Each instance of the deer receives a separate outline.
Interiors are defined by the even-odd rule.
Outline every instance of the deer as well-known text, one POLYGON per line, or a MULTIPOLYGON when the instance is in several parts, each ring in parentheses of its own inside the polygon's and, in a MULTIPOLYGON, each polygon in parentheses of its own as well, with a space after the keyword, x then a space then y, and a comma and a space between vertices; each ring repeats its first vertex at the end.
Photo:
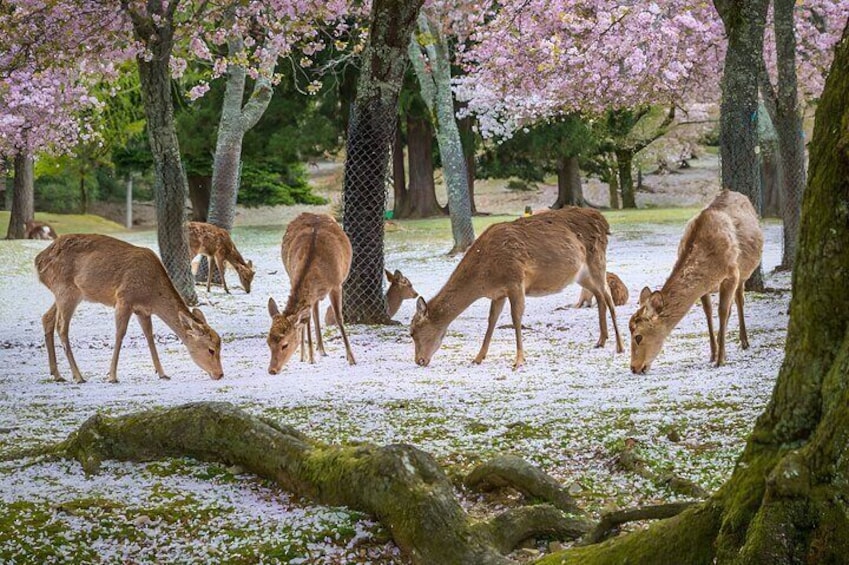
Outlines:
POLYGON ((25 233, 27 239, 54 240, 57 238, 57 234, 49 224, 33 220, 25 221, 25 233))
POLYGON ((251 261, 245 261, 233 242, 230 235, 227 231, 212 224, 201 222, 188 222, 187 226, 190 252, 193 257, 200 254, 206 256, 209 261, 207 281, 207 291, 209 293, 212 279, 212 264, 214 260, 226 294, 230 292, 226 284, 225 271, 226 265, 230 264, 237 272, 241 283, 246 293, 250 294, 252 281, 256 272, 251 261))
POLYGON ((666 338, 699 298, 706 316, 711 352, 710 361, 718 367, 726 363, 726 332, 732 304, 736 302, 740 328, 739 335, 742 349, 748 349, 749 345, 744 318, 744 285, 760 263, 764 240, 757 213, 746 195, 725 189, 721 191, 709 205, 687 223, 678 248, 678 256, 671 273, 660 290, 652 291, 648 286, 641 290, 638 308, 629 321, 631 337, 631 371, 635 374, 645 374, 659 353, 666 338), (711 295, 719 289, 719 321, 718 344, 713 328, 711 295))
POLYGON ((517 350, 513 368, 517 370, 525 361, 521 333, 526 296, 543 296, 557 293, 575 281, 592 293, 598 300, 600 335, 595 347, 603 347, 608 339, 606 312, 609 308, 616 337, 616 349, 620 354, 624 350, 618 328, 613 300, 605 283, 606 253, 609 231, 608 221, 596 210, 571 207, 566 207, 490 226, 473 243, 440 291, 429 302, 419 297, 410 329, 415 348, 415 361, 419 366, 426 367, 440 346, 450 323, 479 298, 489 298, 491 302, 487 328, 481 348, 473 362, 479 365, 486 357, 495 325, 505 303, 509 299, 517 350))
MULTIPOLYGON (((606 279, 613 301, 616 306, 621 306, 627 303, 629 297, 629 293, 627 288, 621 279, 615 274, 611 272, 606 272, 606 279)), ((582 289, 578 299, 574 306, 575 308, 589 307, 593 307, 593 296, 587 289, 582 289)))
MULTIPOLYGON (((411 282, 397 268, 393 273, 388 270, 384 269, 385 277, 390 284, 385 295, 387 310, 387 314, 390 319, 398 312, 403 301, 407 299, 414 299, 418 297, 418 293, 413 287, 411 282)), ((333 313, 332 307, 328 307, 325 313, 325 317, 324 321, 325 325, 332 325, 336 323, 336 319, 333 313)))
POLYGON ((349 364, 354 366, 355 360, 347 337, 342 314, 342 285, 348 276, 352 259, 352 247, 349 239, 337 222, 329 215, 303 212, 288 225, 281 244, 282 261, 291 283, 290 293, 285 307, 282 313, 273 297, 269 297, 268 310, 272 323, 267 338, 271 356, 268 371, 272 375, 278 374, 300 345, 301 361, 305 360, 304 341, 308 342, 310 363, 315 363, 310 330, 310 318, 314 319, 318 353, 322 356, 326 355, 322 341, 319 314, 319 301, 329 296, 331 308, 338 323, 346 351, 346 357, 349 364))
POLYGON ((160 260, 153 251, 105 235, 85 234, 68 234, 59 237, 35 257, 35 265, 39 280, 53 293, 55 301, 42 318, 51 376, 58 382, 64 381, 58 370, 53 336, 57 329, 76 384, 85 382, 72 353, 69 340, 69 325, 76 308, 83 300, 111 306, 115 309, 116 334, 108 381, 116 384, 119 353, 131 315, 135 314, 145 336, 156 372, 161 379, 169 379, 160 362, 154 342, 151 316, 155 315, 176 333, 195 363, 215 380, 222 379, 223 373, 220 358, 221 341, 219 336, 208 324, 202 312, 198 308, 189 309, 169 278, 160 260))

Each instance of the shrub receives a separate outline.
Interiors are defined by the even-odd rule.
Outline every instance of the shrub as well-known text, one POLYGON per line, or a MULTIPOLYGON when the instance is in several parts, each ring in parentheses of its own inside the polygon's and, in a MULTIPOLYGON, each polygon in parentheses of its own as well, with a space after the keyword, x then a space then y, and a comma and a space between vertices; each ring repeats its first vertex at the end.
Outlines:
POLYGON ((284 171, 280 172, 257 167, 252 164, 244 163, 241 173, 241 184, 238 196, 238 203, 250 207, 265 205, 324 204, 327 200, 312 193, 311 188, 307 181, 306 170, 302 164, 291 164, 286 166, 284 171))

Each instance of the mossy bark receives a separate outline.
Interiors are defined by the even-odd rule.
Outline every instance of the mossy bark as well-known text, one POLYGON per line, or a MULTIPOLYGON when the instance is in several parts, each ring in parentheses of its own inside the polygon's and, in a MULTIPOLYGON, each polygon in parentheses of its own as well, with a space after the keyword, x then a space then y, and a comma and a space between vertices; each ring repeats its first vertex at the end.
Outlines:
POLYGON ((34 187, 33 158, 31 154, 22 151, 14 157, 14 176, 10 220, 7 231, 7 239, 24 239, 26 235, 26 223, 34 219, 34 187))

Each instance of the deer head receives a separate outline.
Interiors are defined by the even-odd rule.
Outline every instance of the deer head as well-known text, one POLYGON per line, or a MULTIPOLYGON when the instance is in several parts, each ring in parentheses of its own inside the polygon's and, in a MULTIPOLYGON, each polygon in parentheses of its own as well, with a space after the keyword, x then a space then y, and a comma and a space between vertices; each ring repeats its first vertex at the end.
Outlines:
POLYGON ((268 305, 268 311, 273 321, 267 339, 271 355, 268 372, 273 375, 278 374, 282 368, 290 359, 300 344, 301 332, 305 323, 309 320, 310 312, 309 305, 305 305, 292 314, 280 313, 279 308, 273 298, 269 298, 268 305))
POLYGON ((202 312, 195 307, 188 315, 182 311, 178 313, 179 322, 183 330, 183 341, 195 363, 210 375, 213 380, 221 379, 224 375, 220 358, 221 341, 219 336, 214 330, 210 328, 202 312))
POLYGON ((649 368, 661 349, 665 339, 669 334, 671 330, 660 316, 664 307, 664 299, 660 291, 652 291, 646 286, 641 292, 639 299, 639 307, 628 322, 631 335, 631 371, 636 374, 644 374, 649 368))
POLYGON ((447 326, 443 327, 437 324, 430 318, 426 301, 421 297, 419 297, 416 304, 416 311, 411 322, 410 334, 413 339, 415 347, 415 360, 418 365, 423 367, 428 365, 433 355, 439 348, 447 330, 447 326))
POLYGON ((411 282, 402 274, 400 270, 396 270, 392 273, 385 269, 385 276, 390 284, 390 288, 396 288, 401 300, 417 298, 419 295, 413 287, 411 282))
POLYGON ((247 294, 251 293, 251 284, 256 272, 251 259, 244 265, 234 265, 240 279, 241 284, 247 294))

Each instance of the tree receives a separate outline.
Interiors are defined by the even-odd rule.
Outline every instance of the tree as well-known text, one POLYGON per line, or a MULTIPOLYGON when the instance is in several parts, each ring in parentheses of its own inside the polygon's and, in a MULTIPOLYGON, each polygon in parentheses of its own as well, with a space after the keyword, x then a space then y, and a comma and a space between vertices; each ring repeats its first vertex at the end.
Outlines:
POLYGON ((357 86, 357 94, 351 114, 347 143, 347 157, 345 163, 343 226, 352 243, 353 257, 350 274, 344 286, 344 316, 346 320, 357 323, 388 323, 382 289, 385 192, 390 147, 394 138, 399 95, 407 62, 407 52, 411 35, 423 0, 404 2, 400 0, 374 0, 371 11, 368 42, 362 57, 362 69, 357 86))
POLYGON ((475 236, 471 218, 472 213, 465 156, 454 111, 454 100, 451 88, 451 61, 449 47, 442 31, 423 11, 418 18, 418 34, 413 36, 410 45, 410 58, 421 88, 422 96, 437 124, 437 138, 448 197, 448 206, 451 222, 454 244, 450 253, 462 253, 473 243, 475 236))
MULTIPOLYGON (((536 563, 543 565, 571 563, 743 563, 788 565, 798 563, 842 563, 849 552, 849 520, 844 503, 849 495, 849 425, 849 300, 843 279, 832 275, 849 270, 849 221, 849 146, 844 125, 849 118, 849 29, 847 25, 818 108, 811 152, 809 185, 804 197, 785 358, 770 402, 759 418, 729 481, 702 504, 658 507, 625 513, 646 518, 672 518, 599 545, 595 530, 583 538, 586 545, 551 554, 536 563)), ((475 469, 463 481, 470 488, 487 480, 516 487, 548 504, 512 509, 488 521, 473 521, 458 504, 450 481, 430 456, 410 446, 329 446, 313 441, 290 427, 250 416, 224 403, 198 403, 117 418, 93 416, 65 441, 45 451, 78 460, 88 472, 96 472, 103 459, 139 460, 188 455, 204 460, 223 460, 279 482, 289 489, 323 503, 347 505, 374 514, 416 564, 471 563, 508 565, 514 562, 501 555, 525 537, 544 534, 573 539, 591 530, 569 495, 552 486, 551 478, 515 457, 499 457, 475 469)))

